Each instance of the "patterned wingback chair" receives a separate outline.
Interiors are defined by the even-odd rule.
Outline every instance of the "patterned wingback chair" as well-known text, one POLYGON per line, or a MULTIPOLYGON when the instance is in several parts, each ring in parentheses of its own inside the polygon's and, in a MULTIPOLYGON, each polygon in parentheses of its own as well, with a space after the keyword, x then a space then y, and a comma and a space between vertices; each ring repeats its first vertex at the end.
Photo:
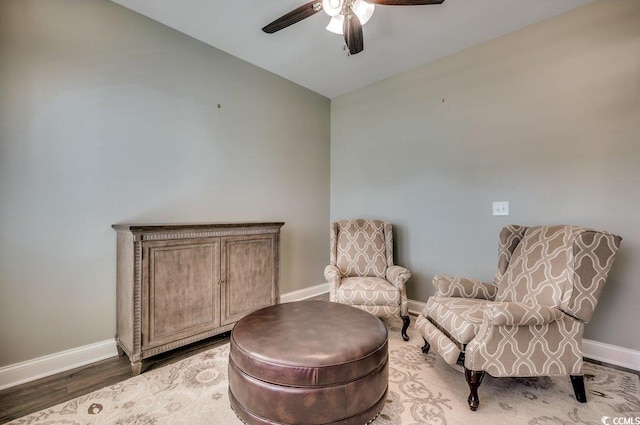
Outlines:
POLYGON ((485 372, 497 377, 570 375, 576 398, 579 402, 587 402, 582 371, 583 360, 582 341, 584 326, 591 318, 622 239, 610 233, 574 226, 551 226, 529 227, 510 225, 502 229, 500 234, 498 268, 493 284, 471 279, 436 276, 433 281, 435 292, 418 318, 416 324, 425 341, 423 351, 426 355, 432 346, 447 363, 463 365, 470 392, 468 402, 471 410, 477 410, 479 403, 477 391, 485 372))
POLYGON ((402 336, 406 342, 409 338, 406 331, 410 323, 405 284, 411 273, 405 268, 393 264, 393 240, 391 223, 378 220, 355 219, 332 222, 330 228, 330 265, 326 266, 324 274, 330 286, 330 301, 351 305, 369 312, 379 317, 399 316, 403 319, 402 336))

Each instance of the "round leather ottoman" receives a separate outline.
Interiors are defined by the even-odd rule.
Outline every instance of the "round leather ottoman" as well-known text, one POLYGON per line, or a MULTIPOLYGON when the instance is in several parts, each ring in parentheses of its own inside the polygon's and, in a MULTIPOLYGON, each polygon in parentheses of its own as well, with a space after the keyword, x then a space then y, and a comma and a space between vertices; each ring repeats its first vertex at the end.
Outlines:
POLYGON ((296 424, 328 424, 361 425, 372 421, 382 409, 387 396, 388 368, 387 329, 377 317, 351 306, 323 301, 303 301, 270 306, 257 311, 238 321, 231 333, 229 363, 229 394, 231 406, 240 419, 251 425, 296 424))

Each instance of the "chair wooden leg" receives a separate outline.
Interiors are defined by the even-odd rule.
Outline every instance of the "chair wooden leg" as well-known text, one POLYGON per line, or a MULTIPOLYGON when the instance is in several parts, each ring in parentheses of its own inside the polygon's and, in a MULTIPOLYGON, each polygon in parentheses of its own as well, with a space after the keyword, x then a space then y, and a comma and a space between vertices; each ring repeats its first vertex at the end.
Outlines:
POLYGON ((485 373, 484 371, 471 371, 465 367, 465 377, 470 389, 470 393, 468 398, 468 402, 469 406, 472 411, 477 411, 479 404, 478 389, 481 383, 485 373))
POLYGON ((570 375, 570 377, 574 391, 576 399, 581 403, 586 403, 587 399, 586 398, 586 393, 584 383, 584 375, 570 375))
POLYGON ((421 349, 422 351, 425 355, 428 354, 428 353, 430 349, 430 345, 428 341, 423 337, 424 342, 424 346, 421 349))
POLYGON ((407 333, 407 330, 410 324, 410 317, 408 316, 401 316, 401 317, 403 321, 402 332, 401 330, 402 337, 404 341, 408 341, 409 339, 409 337, 407 333))

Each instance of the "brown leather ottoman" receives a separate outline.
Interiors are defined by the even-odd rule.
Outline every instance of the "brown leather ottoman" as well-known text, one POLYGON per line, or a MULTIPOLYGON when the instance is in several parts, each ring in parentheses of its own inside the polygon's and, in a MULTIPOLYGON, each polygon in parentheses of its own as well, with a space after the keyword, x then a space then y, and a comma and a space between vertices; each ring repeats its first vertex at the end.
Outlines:
POLYGON ((229 362, 229 393, 231 406, 240 419, 251 425, 296 424, 328 424, 361 425, 372 421, 382 409, 387 396, 388 365, 387 329, 377 317, 351 306, 323 301, 304 301, 270 306, 257 311, 238 321, 231 334, 229 362))

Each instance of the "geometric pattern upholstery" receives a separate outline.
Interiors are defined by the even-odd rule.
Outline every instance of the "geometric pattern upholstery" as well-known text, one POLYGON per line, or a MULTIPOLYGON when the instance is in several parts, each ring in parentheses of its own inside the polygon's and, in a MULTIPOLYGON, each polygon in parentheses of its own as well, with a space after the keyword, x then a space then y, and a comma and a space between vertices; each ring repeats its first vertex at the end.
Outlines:
POLYGON ((443 328, 459 343, 466 344, 476 336, 482 323, 483 315, 487 301, 482 299, 444 298, 430 297, 424 310, 423 314, 428 317, 437 317, 439 325, 443 328))
POLYGON ((356 304, 373 306, 380 305, 385 305, 398 307, 400 304, 400 293, 396 287, 384 279, 373 277, 350 277, 348 278, 343 278, 337 292, 337 302, 347 304, 356 304))
POLYGON ((442 276, 436 275, 433 280, 433 284, 436 288, 435 297, 451 297, 475 299, 493 300, 497 291, 495 285, 489 284, 473 279, 462 278, 456 277, 442 276))
POLYGON ((499 236, 498 259, 498 264, 496 276, 493 282, 496 285, 505 272, 510 262, 513 252, 524 236, 527 227, 518 225, 506 225, 501 231, 499 236))
POLYGON ((498 288, 496 300, 501 301, 518 301, 560 307, 563 301, 563 297, 569 294, 570 282, 569 283, 570 268, 568 267, 573 250, 572 241, 574 235, 572 231, 567 231, 560 226, 540 227, 528 230, 520 243, 516 246, 511 258, 507 269, 502 277, 497 283, 498 288), (555 283, 550 285, 550 280, 555 283))
MULTIPOLYGON (((500 231, 497 272, 493 284, 471 279, 437 276, 433 280, 435 291, 416 321, 416 325, 427 343, 425 349, 430 346, 451 365, 462 359, 467 373, 488 373, 495 377, 512 376, 541 376, 564 375, 580 376, 582 372, 582 337, 585 325, 591 318, 622 240, 620 236, 579 226, 545 226, 531 227, 508 225, 500 231)), ((479 383, 467 377, 473 395, 479 383)))
POLYGON ((565 315, 557 319, 541 325, 529 326, 493 326, 489 323, 483 324, 476 338, 467 345, 465 353, 465 367, 471 370, 482 370, 496 377, 578 375, 582 373, 583 356, 581 347, 584 324, 565 315))
MULTIPOLYGON (((390 265, 387 258, 387 238, 384 227, 385 221, 357 219, 355 220, 346 220, 337 222, 336 243, 336 262, 331 264, 337 265, 342 277, 359 277, 366 276, 384 278, 387 269, 390 265)), ((391 244, 393 243, 390 230, 387 234, 391 244)))
POLYGON ((620 237, 598 232, 583 230, 574 241, 573 263, 573 287, 568 300, 561 308, 573 316, 586 323, 590 321, 602 291, 605 285, 607 277, 612 265, 615 254, 619 249, 621 241, 620 237))
POLYGON ((533 304, 540 304, 558 307, 586 323, 591 318, 621 239, 605 232, 598 232, 578 226, 546 226, 527 229, 525 236, 515 248, 507 270, 498 282, 497 301, 520 301, 533 304))
MULTIPOLYGON (((330 286, 330 301, 348 304, 366 311, 379 317, 401 316, 408 327, 408 304, 405 285, 411 274, 406 268, 393 264, 393 236, 391 223, 379 220, 353 219, 333 222, 330 227, 330 264, 325 267, 324 275, 330 286)), ((403 327, 403 338, 407 329, 403 327)))

